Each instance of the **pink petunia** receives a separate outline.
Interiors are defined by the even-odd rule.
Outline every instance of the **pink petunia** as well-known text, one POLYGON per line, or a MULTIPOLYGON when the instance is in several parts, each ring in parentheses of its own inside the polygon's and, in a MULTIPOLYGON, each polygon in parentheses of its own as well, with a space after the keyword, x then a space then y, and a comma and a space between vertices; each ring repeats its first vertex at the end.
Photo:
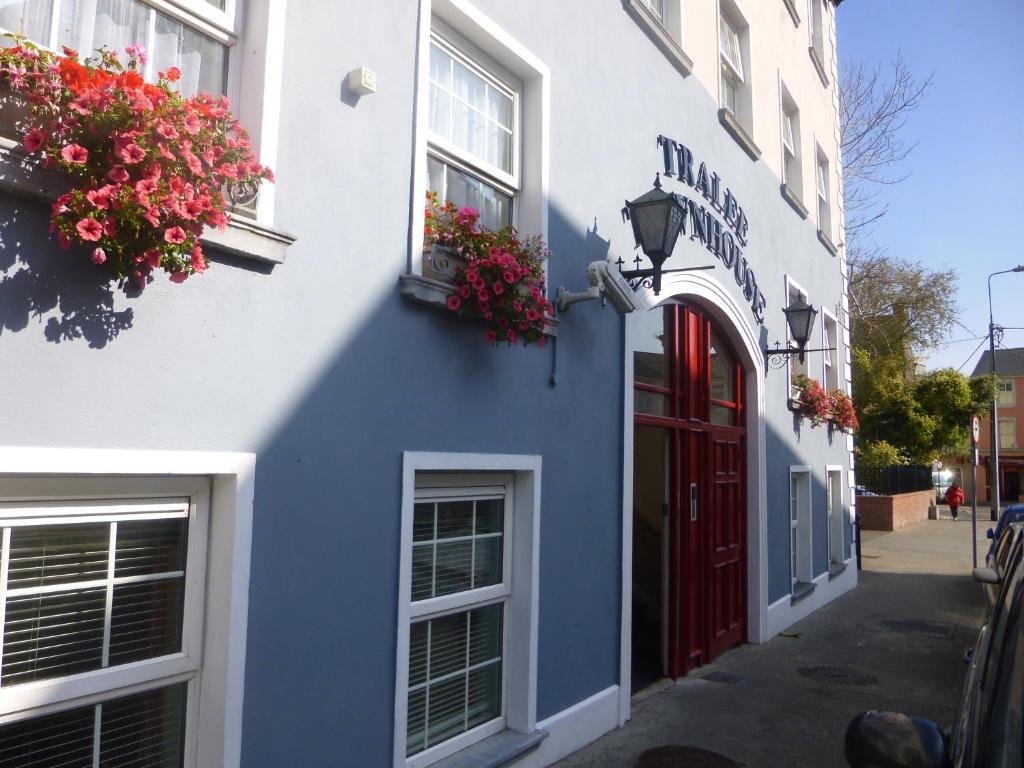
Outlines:
POLYGON ((503 274, 503 278, 506 282, 510 284, 515 282, 515 276, 513 272, 509 271, 505 271, 503 274))
POLYGON ((103 248, 98 247, 94 249, 91 259, 94 264, 101 264, 106 263, 107 257, 103 248))
POLYGON ((202 126, 202 122, 199 117, 193 114, 186 117, 183 124, 186 131, 187 132, 192 135, 197 135, 200 131, 202 126))
POLYGON ((108 208, 110 203, 110 194, 107 187, 95 190, 89 190, 86 194, 86 198, 92 205, 98 209, 104 210, 108 208))
POLYGON ((121 147, 114 153, 127 164, 135 164, 145 159, 146 155, 145 151, 135 142, 128 142, 121 147))
POLYGON ((102 225, 104 235, 111 237, 115 237, 117 233, 117 224, 115 219, 111 217, 108 217, 103 220, 102 225))
POLYGON ((450 310, 456 311, 460 308, 462 299, 457 295, 450 295, 447 300, 447 305, 450 310))
POLYGON ((527 309, 526 314, 527 320, 530 322, 534 322, 540 318, 540 313, 535 309, 531 307, 527 309))
POLYGON ((64 147, 61 151, 61 156, 66 162, 74 164, 84 164, 88 158, 88 150, 77 144, 71 144, 64 147))
POLYGON ((508 341, 512 343, 516 342, 517 338, 517 334, 515 330, 509 328, 506 332, 506 337, 508 341))
POLYGON ((492 345, 496 343, 497 337, 497 333, 493 330, 488 330, 486 334, 487 342, 492 345))
POLYGON ((200 244, 196 244, 192 249, 191 258, 191 266, 195 272, 200 273, 207 269, 207 265, 204 258, 200 244))
POLYGON ((492 290, 495 295, 498 296, 502 295, 504 291, 504 285, 500 282, 496 281, 492 286, 492 290))
POLYGON ((155 249, 148 249, 145 253, 145 258, 150 268, 159 268, 161 260, 161 255, 160 251, 154 248, 155 249))
POLYGON ((76 230, 83 241, 96 241, 100 240, 103 234, 103 227, 98 220, 90 218, 83 218, 76 225, 76 230))
POLYGON ((40 150, 46 140, 47 136, 41 129, 32 129, 27 133, 22 142, 25 150, 30 153, 34 153, 40 150))
POLYGON ((137 182, 134 188, 137 193, 146 194, 151 194, 157 191, 158 185, 156 179, 147 177, 137 182))
POLYGON ((176 283, 181 283, 185 281, 188 277, 189 273, 185 271, 172 272, 170 276, 170 281, 176 283))
POLYGON ((173 226, 164 231, 164 240, 169 243, 174 244, 179 244, 185 241, 187 238, 185 231, 179 226, 173 226))
POLYGON ((160 136, 168 140, 174 140, 179 138, 179 133, 170 123, 160 122, 155 129, 160 136))
POLYGON ((127 171, 120 165, 114 165, 107 174, 107 178, 117 184, 122 184, 128 181, 130 177, 127 171))

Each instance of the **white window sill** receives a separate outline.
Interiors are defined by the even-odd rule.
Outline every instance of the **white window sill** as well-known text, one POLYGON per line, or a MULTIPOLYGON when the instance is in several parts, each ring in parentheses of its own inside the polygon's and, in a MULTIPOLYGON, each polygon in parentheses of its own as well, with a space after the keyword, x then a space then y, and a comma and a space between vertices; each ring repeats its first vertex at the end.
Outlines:
POLYGON ((824 87, 829 87, 830 81, 823 62, 818 52, 814 46, 810 46, 808 49, 811 60, 818 75, 824 87))
POLYGON ((795 0, 783 0, 783 2, 792 19, 795 26, 799 27, 801 20, 795 4, 795 0))
POLYGON ((833 244, 829 235, 822 230, 817 231, 817 238, 833 257, 837 255, 837 247, 833 244))
POLYGON ((729 110, 721 107, 718 112, 719 121, 727 131, 737 142, 754 162, 760 159, 761 151, 754 142, 752 138, 746 130, 729 110))
POLYGON ((647 6, 640 0, 622 0, 623 6, 639 24, 680 73, 687 77, 692 73, 694 65, 693 61, 683 50, 679 43, 651 13, 647 6))
POLYGON ((431 765, 431 768, 499 768, 515 761, 536 748, 549 735, 547 731, 541 730, 526 734, 506 729, 431 765))
MULTIPOLYGON (((269 264, 284 264, 288 247, 297 240, 295 236, 280 230, 260 224, 254 220, 239 216, 230 216, 229 227, 223 231, 208 229, 202 238, 203 243, 214 249, 236 257, 246 258, 269 264)), ((51 203, 69 188, 69 180, 57 172, 43 170, 38 161, 25 155, 18 142, 6 137, 0 137, 0 191, 51 203)))
POLYGON ((780 185, 780 189, 782 196, 791 207, 799 214, 801 218, 806 219, 810 213, 804 206, 796 193, 787 185, 784 183, 780 185))
MULTIPOLYGON (((401 295, 410 301, 420 304, 437 307, 449 314, 456 314, 447 308, 447 298, 455 293, 454 287, 449 283, 407 272, 399 277, 401 295)), ((557 337, 560 320, 555 317, 550 319, 544 334, 551 337, 557 337)))

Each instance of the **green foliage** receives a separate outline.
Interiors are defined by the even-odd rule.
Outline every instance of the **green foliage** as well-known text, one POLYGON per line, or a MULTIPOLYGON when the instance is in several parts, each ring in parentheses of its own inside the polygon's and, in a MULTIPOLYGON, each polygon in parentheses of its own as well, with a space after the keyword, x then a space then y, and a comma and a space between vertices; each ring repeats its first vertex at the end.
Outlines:
MULTIPOLYGON (((861 445, 858 450, 860 456, 895 456, 903 459, 896 461, 862 460, 869 463, 911 463, 927 464, 942 455, 961 453, 968 447, 970 417, 976 413, 983 413, 992 396, 994 384, 987 378, 971 380, 952 369, 940 369, 909 383, 894 378, 869 380, 870 399, 862 400, 858 408, 861 424, 861 445)), ((859 358, 869 372, 885 366, 884 359, 861 354, 859 358)))
POLYGON ((857 443, 856 454, 858 464, 862 464, 878 466, 899 465, 909 464, 909 460, 904 452, 884 439, 868 442, 861 441, 857 443))

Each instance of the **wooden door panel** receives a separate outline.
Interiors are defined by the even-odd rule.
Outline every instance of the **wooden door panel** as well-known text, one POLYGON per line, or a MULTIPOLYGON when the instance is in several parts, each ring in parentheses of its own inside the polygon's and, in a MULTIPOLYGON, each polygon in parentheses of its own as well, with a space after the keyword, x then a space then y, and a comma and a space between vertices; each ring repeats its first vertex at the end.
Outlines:
POLYGON ((716 430, 710 437, 710 489, 707 515, 711 535, 706 543, 708 567, 707 612, 708 658, 711 659, 727 648, 742 641, 745 610, 745 561, 744 540, 743 446, 742 435, 732 430, 716 430))

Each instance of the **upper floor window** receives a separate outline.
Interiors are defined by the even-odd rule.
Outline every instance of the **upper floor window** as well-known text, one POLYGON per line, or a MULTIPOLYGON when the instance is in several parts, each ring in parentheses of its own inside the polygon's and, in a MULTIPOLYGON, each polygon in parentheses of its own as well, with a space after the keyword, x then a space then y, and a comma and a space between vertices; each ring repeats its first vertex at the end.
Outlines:
POLYGON ((998 380, 996 387, 997 393, 997 403, 999 407, 1011 407, 1016 405, 1015 388, 1015 379, 998 380))
POLYGON ((824 375, 823 384, 826 390, 840 389, 840 358, 838 352, 838 327, 836 319, 822 311, 823 335, 823 351, 824 375))
POLYGON ((826 0, 809 0, 810 5, 809 22, 810 44, 809 51, 812 61, 819 76, 824 84, 828 86, 828 78, 825 66, 825 49, 824 42, 825 38, 824 25, 826 17, 825 4, 826 0))
POLYGON ((519 87, 509 76, 500 77, 494 64, 486 68, 437 35, 432 33, 430 52, 428 166, 428 189, 437 193, 439 198, 463 206, 471 206, 479 210, 481 224, 492 230, 514 224, 514 200, 519 189, 517 117, 519 87))
POLYGON ((57 50, 64 46, 75 49, 84 59, 102 47, 122 52, 128 45, 144 45, 148 55, 143 76, 154 81, 158 72, 175 65, 182 72, 178 90, 187 97, 200 92, 223 94, 227 89, 228 50, 236 39, 234 0, 183 2, 145 2, 141 0, 13 0, 0 3, 0 28, 21 34, 41 45, 57 50))
POLYGON ((1004 418, 1000 417, 998 423, 998 433, 1000 448, 1005 449, 1015 449, 1018 447, 1017 436, 1017 421, 1015 417, 1004 418))
POLYGON ((818 216, 818 229, 830 239, 832 234, 829 187, 829 162, 819 147, 817 151, 816 172, 816 185, 818 216))
POLYGON ((665 5, 667 0, 641 0, 659 22, 664 25, 666 18, 665 16, 666 12, 665 5))
POLYGON ((800 133, 799 112, 787 89, 782 85, 781 117, 781 127, 783 162, 782 172, 784 185, 799 199, 802 195, 802 154, 800 150, 800 133))
POLYGON ((739 93, 744 83, 744 64, 739 35, 732 22, 724 15, 720 16, 719 35, 721 64, 721 98, 722 106, 731 112, 734 116, 738 116, 739 106, 739 93))

